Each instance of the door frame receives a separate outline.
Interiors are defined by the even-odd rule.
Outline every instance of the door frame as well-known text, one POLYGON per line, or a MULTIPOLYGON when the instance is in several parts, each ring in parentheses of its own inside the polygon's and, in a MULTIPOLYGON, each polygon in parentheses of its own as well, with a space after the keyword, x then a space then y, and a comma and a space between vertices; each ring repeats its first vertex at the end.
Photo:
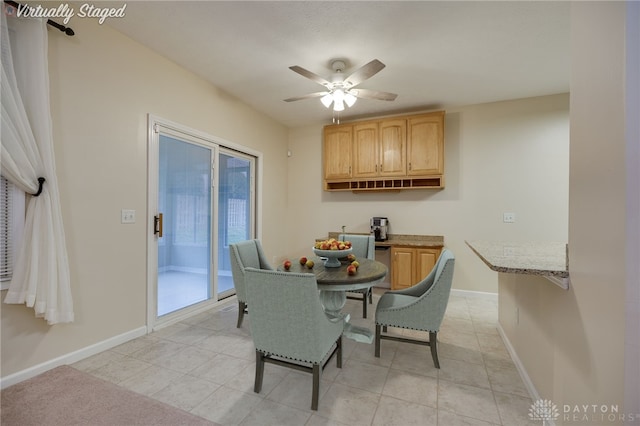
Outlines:
POLYGON ((213 298, 163 316, 160 322, 157 313, 157 302, 158 258, 157 239, 154 233, 154 216, 158 214, 159 136, 161 127, 170 136, 173 132, 178 139, 182 136, 211 148, 214 154, 213 164, 214 184, 212 195, 213 207, 212 211, 211 242, 211 277, 217 274, 217 255, 218 251, 217 236, 217 222, 218 214, 217 210, 218 184, 217 180, 218 164, 218 154, 221 147, 249 155, 255 157, 255 191, 254 222, 256 238, 261 238, 262 232, 262 180, 263 158, 262 153, 238 144, 171 121, 152 114, 148 114, 147 137, 148 156, 147 175, 147 280, 146 324, 148 333, 175 323, 228 301, 229 298, 218 301, 215 287, 213 298))
MULTIPOLYGON (((251 209, 250 226, 254 231, 254 235, 258 235, 255 231, 257 217, 255 205, 256 201, 255 196, 257 194, 256 187, 256 171, 257 161, 256 157, 250 154, 233 149, 223 145, 219 145, 217 150, 216 163, 217 177, 219 177, 222 169, 220 165, 220 157, 224 155, 245 160, 252 163, 250 180, 251 182, 250 192, 252 201, 251 209)), ((219 231, 220 217, 220 193, 216 191, 216 222, 214 225, 219 231)), ((217 261, 220 257, 220 250, 229 250, 228 244, 221 248, 218 244, 217 250, 216 263, 215 271, 219 278, 220 266, 217 261)), ((235 295, 235 289, 230 289, 225 292, 222 299, 235 295)), ((217 245, 220 241, 220 235, 215 235, 217 245)), ((219 287, 215 289, 216 295, 220 295, 219 287)))

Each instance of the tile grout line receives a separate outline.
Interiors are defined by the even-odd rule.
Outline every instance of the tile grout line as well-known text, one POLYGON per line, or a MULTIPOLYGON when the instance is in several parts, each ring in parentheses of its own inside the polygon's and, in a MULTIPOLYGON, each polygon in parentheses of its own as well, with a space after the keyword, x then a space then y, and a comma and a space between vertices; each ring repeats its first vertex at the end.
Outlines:
MULTIPOLYGON (((186 340, 191 338, 195 327, 204 330, 214 336, 219 335, 237 339, 242 342, 252 338, 244 332, 238 332, 234 329, 228 327, 235 327, 235 323, 226 318, 227 314, 234 315, 235 311, 227 307, 216 309, 203 316, 201 321, 195 323, 187 322, 179 322, 184 326, 177 329, 176 331, 165 336, 156 336, 148 335, 138 338, 141 339, 151 336, 159 340, 150 342, 130 353, 123 353, 116 350, 110 352, 122 359, 127 358, 132 359, 149 364, 144 370, 138 371, 131 376, 119 381, 117 385, 144 371, 149 370, 151 366, 167 369, 180 374, 180 377, 172 379, 169 384, 162 389, 156 391, 150 396, 157 394, 171 385, 171 383, 178 381, 179 378, 188 377, 196 377, 190 374, 200 366, 196 366, 188 372, 183 372, 182 369, 176 370, 157 364, 158 359, 174 356, 188 348, 192 348, 200 350, 205 350, 209 352, 215 353, 214 358, 221 354, 238 360, 247 361, 241 354, 231 354, 213 351, 200 345, 207 337, 195 340, 186 340), (137 358, 131 355, 162 341, 168 342, 172 345, 178 345, 182 346, 180 350, 175 353, 161 356, 152 356, 152 361, 148 361, 137 358), (214 322, 217 320, 229 323, 219 330, 200 325, 206 322, 214 322), (186 337, 184 341, 181 341, 179 335, 186 332, 189 337, 186 337)), ((482 314, 483 306, 469 306, 474 303, 466 297, 464 299, 464 309, 460 303, 461 313, 464 313, 470 322, 474 332, 474 340, 477 345, 482 362, 482 367, 489 383, 489 390, 492 394, 492 397, 500 424, 504 425, 503 415, 498 407, 498 396, 496 393, 496 389, 490 377, 486 354, 488 349, 493 346, 491 342, 483 348, 480 343, 482 337, 488 333, 480 333, 474 324, 479 321, 474 321, 473 311, 482 318, 486 318, 482 314)), ((384 395, 384 390, 388 382, 391 373, 392 367, 398 356, 400 348, 396 347, 388 365, 382 364, 371 364, 378 367, 382 367, 386 369, 381 389, 377 394, 377 402, 371 422, 373 424, 377 416, 382 414, 381 408, 380 404, 384 395)), ((426 407, 435 408, 435 425, 441 425, 440 414, 446 411, 442 406, 441 394, 440 390, 443 380, 441 371, 437 371, 436 377, 435 396, 435 407, 420 403, 418 404, 426 407)), ((366 359, 361 359, 363 355, 358 355, 359 342, 350 347, 348 355, 343 362, 351 361, 360 363, 369 364, 366 359)), ((268 396, 275 390, 274 386, 268 393, 260 397, 261 401, 270 401, 282 406, 297 410, 301 409, 294 406, 283 404, 275 400, 268 400, 268 396)), ((213 382, 218 387, 213 391, 209 393, 198 403, 194 405, 190 411, 194 409, 211 397, 212 394, 223 386, 213 382)), ((241 421, 245 420, 252 414, 259 414, 259 410, 257 407, 262 403, 258 403, 248 411, 241 421)), ((317 412, 310 412, 308 417, 305 423, 309 423, 314 416, 314 414, 321 418, 326 418, 317 412)), ((336 382, 339 373, 328 382, 329 387, 336 382)), ((456 330, 451 328, 450 332, 453 338, 451 341, 455 343, 456 330)), ((453 415, 471 418, 475 418, 462 415, 454 411, 452 412, 447 411, 453 415)), ((514 392, 505 392, 516 397, 523 397, 514 392)), ((397 398, 391 395, 390 397, 414 404, 415 402, 397 398)), ((243 369, 232 377, 239 377, 245 370, 243 369)), ((350 306, 349 309, 354 310, 359 307, 360 303, 358 306, 350 306)), ((283 376, 278 383, 282 383, 286 376, 283 376)), ((105 365, 111 364, 116 361, 108 361, 105 365)), ((455 379, 450 383, 457 384, 462 384, 455 381, 455 379)), ((240 391, 251 395, 251 391, 240 391)), ((439 346, 441 347, 442 340, 438 339, 439 346)), ((105 366, 90 370, 91 373, 96 370, 105 366)), ((345 382, 345 386, 352 387, 349 383, 345 382)), ((485 327, 479 331, 487 330, 485 327)), ((327 397, 325 392, 322 397, 327 397)), ((359 353, 363 353, 361 347, 359 353)), ((502 389, 510 389, 507 386, 502 389)), ((333 421, 340 422, 340 420, 331 420, 333 421)), ((373 306, 375 308, 376 299, 373 306)), ((244 327, 249 327, 246 323, 244 327)), ((406 371, 401 369, 397 371, 406 371)), ((227 382, 232 380, 228 378, 227 382)), ((145 354, 144 350, 141 354, 145 354)), ((489 313, 488 317, 492 316, 489 313)), ((367 348, 372 350, 374 348, 367 348)), ((476 387, 472 385, 466 385, 476 387)))

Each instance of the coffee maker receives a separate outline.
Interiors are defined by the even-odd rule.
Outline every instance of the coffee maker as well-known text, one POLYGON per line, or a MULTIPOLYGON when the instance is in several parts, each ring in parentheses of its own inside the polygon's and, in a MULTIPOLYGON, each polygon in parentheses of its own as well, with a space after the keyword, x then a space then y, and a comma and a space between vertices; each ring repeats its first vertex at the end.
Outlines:
POLYGON ((386 241, 387 237, 389 222, 386 217, 373 217, 370 221, 370 233, 375 236, 375 241, 386 241))

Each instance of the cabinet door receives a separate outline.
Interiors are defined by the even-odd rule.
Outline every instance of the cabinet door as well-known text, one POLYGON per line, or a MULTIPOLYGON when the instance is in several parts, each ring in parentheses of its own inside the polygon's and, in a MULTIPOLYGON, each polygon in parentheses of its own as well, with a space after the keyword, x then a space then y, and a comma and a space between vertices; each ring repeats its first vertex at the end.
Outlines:
POLYGON ((440 253, 440 249, 428 249, 416 249, 416 276, 415 283, 419 282, 427 276, 431 271, 435 265, 440 253))
POLYGON ((392 276, 391 287, 393 290, 406 288, 412 286, 416 283, 414 280, 415 260, 415 249, 391 247, 392 269, 392 276))
POLYGON ((347 179, 351 177, 352 147, 352 126, 343 126, 330 126, 325 128, 324 133, 324 173, 325 179, 347 179))
POLYGON ((381 162, 379 174, 382 176, 402 176, 406 175, 406 154, 405 150, 406 142, 406 120, 402 119, 394 119, 390 120, 384 120, 380 122, 380 160, 381 162))
POLYGON ((354 154, 353 163, 353 177, 374 177, 378 175, 379 161, 379 155, 378 148, 379 144, 378 137, 378 123, 367 123, 357 124, 353 126, 353 150, 354 154))
POLYGON ((407 175, 438 175, 443 174, 444 166, 444 113, 437 113, 424 115, 408 119, 407 123, 408 141, 408 151, 407 153, 408 169, 407 175))

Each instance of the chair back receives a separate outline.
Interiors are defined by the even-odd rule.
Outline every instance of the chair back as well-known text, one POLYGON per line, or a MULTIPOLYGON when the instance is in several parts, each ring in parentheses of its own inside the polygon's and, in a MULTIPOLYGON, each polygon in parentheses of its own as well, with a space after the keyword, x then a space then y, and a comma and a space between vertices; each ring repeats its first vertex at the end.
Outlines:
POLYGON ((340 234, 338 238, 341 241, 352 241, 352 253, 358 258, 365 258, 375 260, 375 240, 373 235, 345 234, 340 234))
POLYGON ((433 332, 437 332, 442 322, 448 303, 452 282, 455 259, 453 253, 445 248, 440 255, 434 267, 427 277, 415 285, 406 289, 387 292, 381 299, 378 305, 376 313, 376 321, 380 324, 433 332))
POLYGON ((238 300, 242 302, 246 302, 245 269, 249 267, 260 269, 272 270, 273 269, 269 264, 263 251, 259 240, 253 239, 230 244, 229 246, 233 280, 238 300))
POLYGON ((330 321, 324 312, 319 297, 315 275, 311 274, 261 270, 248 267, 245 271, 248 303, 251 309, 250 328, 256 349, 262 352, 284 357, 295 360, 320 364, 342 332, 344 325, 342 320, 330 321))
POLYGON ((455 262, 455 258, 452 251, 448 249, 444 249, 440 255, 436 264, 429 275, 424 281, 428 281, 430 276, 433 274, 432 283, 420 298, 419 303, 423 301, 429 305, 429 312, 425 314, 429 317, 429 322, 432 328, 435 327, 434 331, 438 330, 444 316, 449 299, 452 283, 455 262))

